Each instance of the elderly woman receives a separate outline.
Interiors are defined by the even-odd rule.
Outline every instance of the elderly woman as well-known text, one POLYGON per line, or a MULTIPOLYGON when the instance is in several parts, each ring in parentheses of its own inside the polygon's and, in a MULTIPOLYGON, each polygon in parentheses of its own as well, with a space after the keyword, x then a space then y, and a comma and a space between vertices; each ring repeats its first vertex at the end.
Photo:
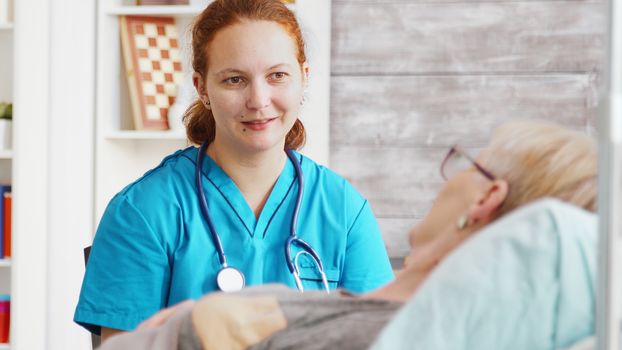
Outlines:
POLYGON ((597 167, 597 152, 595 144, 588 136, 548 123, 522 121, 507 123, 496 129, 489 145, 474 159, 458 146, 452 147, 442 163, 441 172, 446 181, 428 214, 410 233, 411 252, 404 269, 393 282, 373 292, 361 295, 353 295, 344 290, 328 295, 321 292, 302 293, 277 285, 256 287, 230 294, 217 293, 208 295, 196 302, 188 302, 159 313, 144 323, 137 331, 112 338, 101 349, 132 348, 166 349, 170 348, 189 349, 363 349, 368 347, 383 327, 403 304, 413 296, 421 284, 440 261, 465 240, 492 222, 520 206, 543 197, 554 197, 590 211, 595 211, 597 167))

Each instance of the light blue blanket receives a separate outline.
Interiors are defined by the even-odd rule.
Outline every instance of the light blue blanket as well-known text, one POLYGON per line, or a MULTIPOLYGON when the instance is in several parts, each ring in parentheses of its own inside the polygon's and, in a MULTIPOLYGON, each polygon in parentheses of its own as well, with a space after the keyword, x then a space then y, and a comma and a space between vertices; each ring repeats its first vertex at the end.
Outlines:
POLYGON ((492 224, 467 241, 443 261, 413 297, 387 326, 373 345, 371 349, 429 349, 433 350, 458 349, 496 350, 501 349, 552 349, 563 348, 594 333, 597 253, 597 217, 593 214, 553 199, 545 199, 519 209, 492 224))

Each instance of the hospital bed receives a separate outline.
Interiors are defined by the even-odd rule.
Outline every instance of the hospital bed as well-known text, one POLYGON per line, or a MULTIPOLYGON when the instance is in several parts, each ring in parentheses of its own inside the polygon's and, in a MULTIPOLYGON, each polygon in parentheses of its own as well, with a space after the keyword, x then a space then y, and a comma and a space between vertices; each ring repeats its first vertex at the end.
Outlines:
POLYGON ((554 199, 544 199, 518 209, 488 226, 458 247, 435 269, 413 297, 384 329, 371 349, 479 349, 561 349, 574 347, 582 350, 593 347, 595 327, 597 257, 598 248, 596 215, 554 199))
POLYGON ((458 249, 429 278, 418 293, 384 329, 371 349, 529 349, 562 348, 577 350, 617 350, 621 349, 622 291, 622 176, 622 1, 605 1, 603 8, 607 15, 607 48, 598 100, 599 174, 598 217, 550 200, 534 204, 503 219, 458 249), (537 244, 534 251, 544 253, 538 259, 520 264, 521 256, 533 256, 520 252, 545 238, 550 237, 549 253, 537 244), (524 290, 535 292, 529 304, 541 306, 540 313, 518 307, 514 295, 524 302, 524 290), (417 332, 416 322, 434 322, 438 325, 430 335, 417 332), (497 274, 505 268, 517 276, 516 281, 507 285, 503 274, 497 274), (502 245, 502 252, 490 251, 498 260, 480 255, 488 244, 488 249, 502 245), (494 348, 490 345, 495 341, 517 340, 494 348), (503 286, 501 296, 494 288, 496 282, 503 286), (512 220, 516 220, 517 231, 512 238, 512 220), (548 303, 535 296, 548 296, 548 303), (545 285, 556 292, 548 294, 545 285), (546 234, 537 235, 544 226, 546 234), (501 227, 505 221, 510 230, 501 227), (475 270, 462 274, 470 268, 475 270))
POLYGON ((554 199, 544 199, 518 209, 494 222, 472 236, 440 262, 409 301, 404 305, 382 331, 372 346, 372 350, 397 350, 416 349, 447 350, 451 349, 478 350, 518 349, 522 350, 557 349, 585 350, 593 348, 595 324, 596 279, 598 240, 596 215, 554 199))

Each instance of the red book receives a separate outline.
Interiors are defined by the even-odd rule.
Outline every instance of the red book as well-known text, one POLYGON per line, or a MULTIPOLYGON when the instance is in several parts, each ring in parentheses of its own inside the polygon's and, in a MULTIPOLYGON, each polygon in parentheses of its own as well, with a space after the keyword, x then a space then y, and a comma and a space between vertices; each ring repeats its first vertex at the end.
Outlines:
POLYGON ((10 295, 0 295, 0 343, 9 343, 10 323, 10 295))
POLYGON ((5 192, 3 200, 4 200, 4 243, 3 241, 4 256, 7 258, 11 257, 11 240, 12 222, 11 217, 12 219, 12 196, 11 192, 5 192))

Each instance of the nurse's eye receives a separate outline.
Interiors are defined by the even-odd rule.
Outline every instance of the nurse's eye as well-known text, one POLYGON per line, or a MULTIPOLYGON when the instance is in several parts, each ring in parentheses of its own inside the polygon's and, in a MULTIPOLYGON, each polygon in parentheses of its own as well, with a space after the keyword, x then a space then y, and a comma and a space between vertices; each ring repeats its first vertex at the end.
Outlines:
POLYGON ((271 74, 270 73, 269 79, 272 81, 276 82, 280 82, 286 80, 289 75, 288 73, 284 72, 275 72, 271 74))
POLYGON ((234 86, 241 85, 243 82, 243 78, 239 76, 231 76, 233 77, 226 78, 223 82, 228 85, 234 86))

